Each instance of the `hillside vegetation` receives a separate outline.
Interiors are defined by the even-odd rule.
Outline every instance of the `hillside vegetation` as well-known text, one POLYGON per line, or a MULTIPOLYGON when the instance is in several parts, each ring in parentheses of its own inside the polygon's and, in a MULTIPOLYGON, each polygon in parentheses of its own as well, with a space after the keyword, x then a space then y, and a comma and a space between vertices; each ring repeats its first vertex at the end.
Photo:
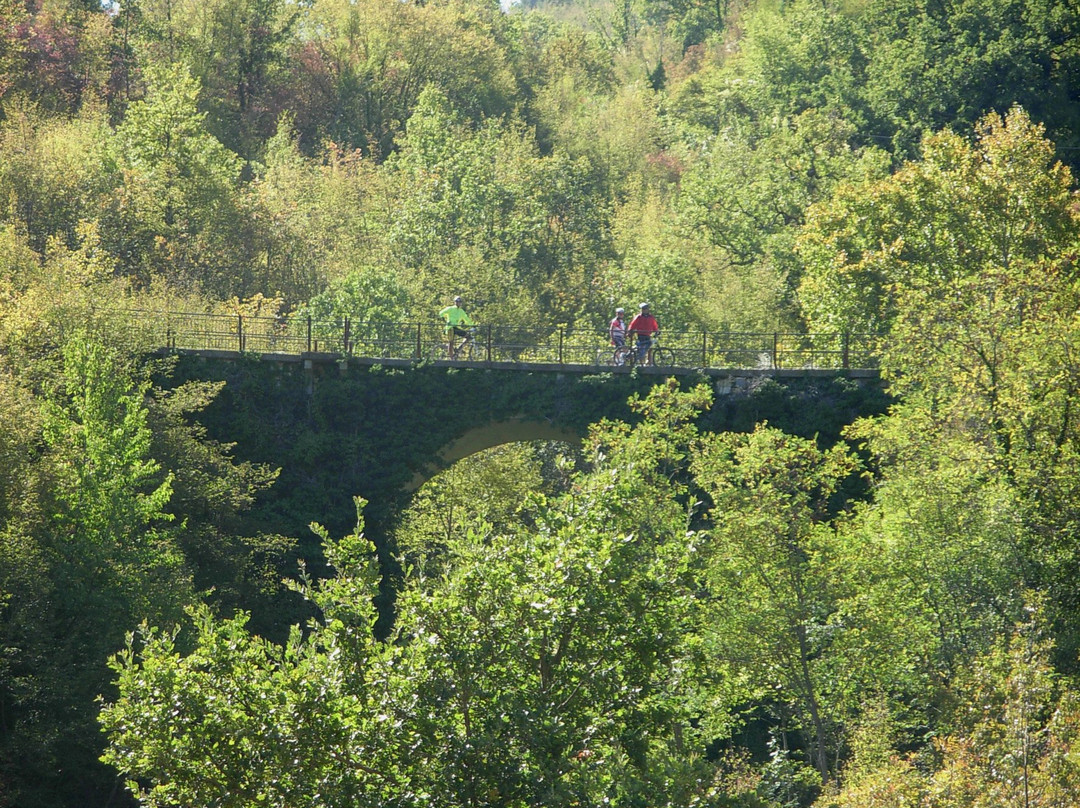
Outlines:
POLYGON ((1080 10, 1063 0, 616 0, 592 3, 363 0, 0 0, 0 687, 0 806, 194 805, 251 806, 743 806, 747 808, 984 808, 1080 804, 1080 364, 1080 214, 1073 171, 1080 158, 1080 10), (478 320, 602 332, 614 308, 648 300, 666 330, 878 332, 882 373, 897 403, 886 416, 855 422, 837 445, 790 436, 764 423, 748 434, 699 435, 693 415, 712 403, 709 390, 662 385, 636 403, 640 423, 598 423, 582 450, 507 446, 429 485, 399 522, 395 624, 387 637, 372 633, 380 570, 364 535, 321 536, 335 576, 299 575, 296 542, 265 519, 278 470, 247 461, 198 422, 219 391, 212 383, 158 386, 170 365, 152 360, 129 312, 140 309, 427 322, 458 293, 478 320))

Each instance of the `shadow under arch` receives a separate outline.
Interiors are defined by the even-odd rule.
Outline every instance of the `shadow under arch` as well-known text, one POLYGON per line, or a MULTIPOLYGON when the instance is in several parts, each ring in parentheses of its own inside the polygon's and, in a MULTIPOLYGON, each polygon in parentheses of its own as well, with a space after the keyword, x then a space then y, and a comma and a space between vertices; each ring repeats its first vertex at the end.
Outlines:
POLYGON ((578 443, 588 434, 586 429, 577 430, 555 425, 548 421, 518 417, 488 424, 471 429, 449 443, 436 453, 434 460, 415 472, 410 481, 403 486, 402 493, 408 495, 416 492, 421 486, 440 472, 457 462, 482 451, 508 443, 542 441, 554 441, 570 443, 578 443))

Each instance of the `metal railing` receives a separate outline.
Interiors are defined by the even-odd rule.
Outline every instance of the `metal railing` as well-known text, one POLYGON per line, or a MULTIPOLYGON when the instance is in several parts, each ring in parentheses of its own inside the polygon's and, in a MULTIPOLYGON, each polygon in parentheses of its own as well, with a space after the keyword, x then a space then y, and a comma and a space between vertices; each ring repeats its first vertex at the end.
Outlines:
MULTIPOLYGON (((407 323, 355 321, 345 317, 336 321, 314 321, 309 317, 267 317, 167 312, 129 311, 130 322, 147 343, 164 349, 298 355, 320 353, 377 360, 448 361, 448 341, 442 322, 407 323)), ((661 331, 661 343, 675 353, 675 367, 711 369, 876 369, 880 336, 863 334, 773 332, 769 333, 691 331, 675 332, 661 331)), ((608 366, 613 352, 605 334, 563 326, 541 327, 484 324, 477 329, 472 361, 491 363, 580 365, 608 366)))

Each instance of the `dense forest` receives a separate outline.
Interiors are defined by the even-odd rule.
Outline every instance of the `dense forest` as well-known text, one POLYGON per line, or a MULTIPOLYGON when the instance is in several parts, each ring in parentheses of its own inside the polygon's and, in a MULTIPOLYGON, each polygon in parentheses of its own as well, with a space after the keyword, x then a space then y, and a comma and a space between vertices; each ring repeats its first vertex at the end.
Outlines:
POLYGON ((1073 173, 1080 161, 1080 9, 1065 0, 547 0, 501 7, 492 0, 0 0, 0 806, 726 806, 730 808, 1074 808, 1080 800, 1080 209, 1073 173), (133 310, 179 311, 407 322, 432 320, 454 293, 485 323, 530 322, 602 332, 614 307, 648 299, 666 329, 878 333, 881 373, 894 403, 886 414, 853 422, 838 442, 791 435, 765 422, 745 433, 706 434, 695 424, 713 402, 709 387, 664 383, 632 401, 635 422, 597 422, 583 445, 513 444, 489 451, 427 483, 394 527, 393 625, 375 632, 377 594, 388 587, 357 503, 357 531, 340 537, 313 525, 321 557, 301 559, 313 538, 290 535, 266 518, 280 470, 248 459, 199 420, 221 391, 219 383, 166 383, 171 367, 132 325, 133 310))

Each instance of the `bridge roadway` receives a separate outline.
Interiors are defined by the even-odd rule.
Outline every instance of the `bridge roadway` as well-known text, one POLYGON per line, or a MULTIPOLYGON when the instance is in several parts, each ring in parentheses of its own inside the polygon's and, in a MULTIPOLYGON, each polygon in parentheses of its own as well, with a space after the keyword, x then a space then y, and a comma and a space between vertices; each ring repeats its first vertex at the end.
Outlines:
POLYGON ((648 376, 707 377, 717 380, 716 393, 724 394, 724 380, 729 380, 737 388, 739 379, 851 378, 877 381, 881 375, 876 368, 828 367, 710 367, 673 365, 666 367, 636 366, 632 368, 602 363, 568 363, 533 361, 509 361, 423 360, 350 355, 332 352, 304 351, 296 353, 282 352, 258 352, 214 349, 160 348, 159 353, 200 357, 204 359, 225 362, 251 359, 284 365, 300 365, 307 371, 328 369, 335 366, 343 370, 350 366, 407 369, 415 368, 422 364, 428 367, 483 369, 487 370, 590 375, 609 373, 619 375, 638 374, 648 376))

